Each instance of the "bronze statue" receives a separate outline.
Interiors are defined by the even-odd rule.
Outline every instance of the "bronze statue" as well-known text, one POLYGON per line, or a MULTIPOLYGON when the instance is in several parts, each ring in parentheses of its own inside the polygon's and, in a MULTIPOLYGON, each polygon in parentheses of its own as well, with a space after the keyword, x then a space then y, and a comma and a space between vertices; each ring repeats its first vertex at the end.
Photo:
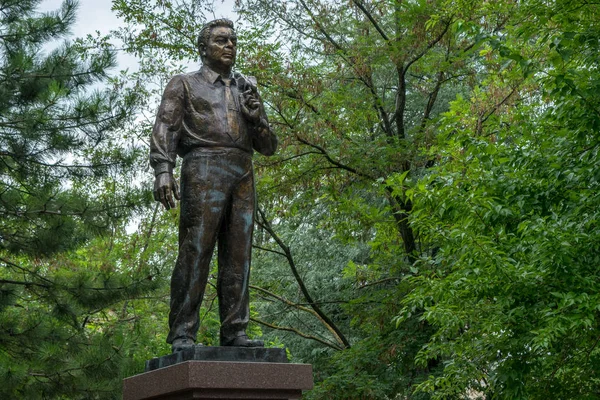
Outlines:
POLYGON ((262 341, 249 339, 245 333, 249 319, 249 295, 248 288, 255 206, 255 195, 252 159, 253 149, 267 156, 275 153, 278 138, 271 131, 262 102, 254 82, 231 69, 236 61, 236 37, 233 22, 224 18, 206 23, 198 38, 198 47, 203 64, 200 71, 174 76, 165 88, 152 133, 150 159, 155 172, 154 197, 168 209, 175 207, 175 199, 181 200, 179 228, 179 254, 171 279, 171 294, 168 343, 172 344, 173 352, 193 347, 199 326, 199 310, 207 282, 213 249, 218 241, 218 273, 217 288, 221 323, 220 346, 263 347, 262 341), (173 174, 178 154, 183 160, 181 170, 181 196, 173 174))

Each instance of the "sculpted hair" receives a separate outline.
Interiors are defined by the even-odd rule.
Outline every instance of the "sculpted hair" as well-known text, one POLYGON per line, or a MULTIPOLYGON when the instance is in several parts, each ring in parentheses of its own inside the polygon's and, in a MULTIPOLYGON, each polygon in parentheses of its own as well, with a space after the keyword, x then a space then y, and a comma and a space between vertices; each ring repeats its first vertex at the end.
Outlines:
POLYGON ((231 20, 223 18, 224 19, 217 19, 209 22, 204 25, 199 34, 197 42, 198 50, 200 54, 202 60, 204 61, 203 50, 207 46, 210 35, 212 29, 218 27, 225 27, 230 28, 234 31, 234 24, 231 20))

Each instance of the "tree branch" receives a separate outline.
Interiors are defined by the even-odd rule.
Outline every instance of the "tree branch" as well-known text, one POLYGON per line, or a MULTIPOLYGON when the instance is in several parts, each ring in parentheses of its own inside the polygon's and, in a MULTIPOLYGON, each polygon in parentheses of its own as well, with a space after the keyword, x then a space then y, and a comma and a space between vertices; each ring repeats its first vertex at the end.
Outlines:
MULTIPOLYGON (((257 245, 253 245, 252 247, 258 249, 268 252, 274 253, 284 257, 286 257, 286 254, 282 252, 270 249, 265 248, 257 245)), ((251 285, 250 287, 252 287, 251 285)))
POLYGON ((386 42, 390 42, 388 37, 379 25, 374 19, 370 12, 365 8, 364 4, 361 2, 357 0, 353 0, 353 2, 363 13, 369 20, 382 37, 386 42))
POLYGON ((337 50, 344 52, 343 48, 327 33, 320 22, 318 21, 314 15, 311 10, 303 0, 299 0, 305 10, 312 20, 316 27, 327 39, 337 50))
POLYGON ((296 139, 300 142, 317 150, 327 159, 327 161, 334 165, 338 168, 342 169, 367 179, 374 180, 374 178, 353 168, 343 164, 333 159, 328 153, 325 149, 318 145, 311 143, 305 139, 296 134, 296 139))
POLYGON ((0 279, 0 284, 9 284, 27 286, 35 286, 47 288, 50 288, 51 286, 43 284, 31 282, 21 281, 17 281, 4 279, 0 279))
POLYGON ((389 118, 382 105, 383 104, 376 92, 370 76, 362 73, 352 58, 348 56, 347 51, 339 44, 332 37, 324 28, 304 1, 300 0, 300 2, 315 25, 317 29, 341 54, 342 58, 352 66, 357 76, 370 91, 372 98, 373 96, 374 105, 384 125, 387 134, 391 133, 391 126, 389 120, 389 118))
POLYGON ((479 136, 482 132, 483 128, 483 124, 503 105, 507 102, 512 95, 516 92, 520 85, 524 81, 520 81, 506 96, 489 111, 485 117, 480 117, 477 122, 476 132, 479 136))
POLYGON ((342 348, 344 347, 344 343, 340 339, 336 332, 332 329, 330 325, 325 322, 317 312, 312 309, 288 300, 283 297, 278 295, 263 288, 251 285, 250 284, 250 288, 261 292, 282 302, 287 305, 295 308, 309 313, 318 319, 330 332, 342 348))
POLYGON ((263 325, 275 330, 278 330, 292 332, 304 338, 316 341, 326 346, 335 350, 343 350, 344 348, 333 344, 312 335, 307 334, 302 332, 297 329, 289 327, 284 327, 268 323, 264 321, 254 317, 250 317, 250 320, 261 325, 263 325))
POLYGON ((419 53, 408 62, 404 67, 402 72, 404 76, 411 65, 417 61, 421 58, 436 44, 441 40, 448 30, 451 24, 451 20, 448 20, 445 27, 439 35, 430 42, 424 50, 419 53))
POLYGON ((259 207, 257 210, 262 220, 257 219, 257 223, 271 235, 285 254, 292 272, 299 286, 302 293, 311 307, 320 317, 323 323, 329 326, 334 333, 339 342, 343 343, 345 348, 351 348, 350 344, 342 332, 330 318, 324 313, 313 299, 299 273, 293 257, 290 248, 285 245, 281 239, 276 233, 266 218, 264 213, 259 207))

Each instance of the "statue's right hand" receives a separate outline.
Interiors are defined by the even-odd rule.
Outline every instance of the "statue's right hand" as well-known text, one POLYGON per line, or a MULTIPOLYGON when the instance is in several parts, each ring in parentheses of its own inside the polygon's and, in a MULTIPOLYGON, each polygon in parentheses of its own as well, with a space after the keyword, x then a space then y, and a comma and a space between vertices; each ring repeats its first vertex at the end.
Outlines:
POLYGON ((177 207, 174 199, 180 200, 180 195, 178 186, 176 181, 170 173, 163 173, 155 176, 154 189, 153 193, 154 195, 154 199, 162 204, 168 210, 177 207))

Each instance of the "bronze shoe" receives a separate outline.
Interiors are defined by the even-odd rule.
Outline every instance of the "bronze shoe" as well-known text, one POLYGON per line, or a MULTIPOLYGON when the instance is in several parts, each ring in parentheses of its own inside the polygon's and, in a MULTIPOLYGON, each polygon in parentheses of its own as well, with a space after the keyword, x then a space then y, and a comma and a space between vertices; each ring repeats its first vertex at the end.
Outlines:
POLYGON ((221 346, 242 347, 264 347, 264 342, 261 340, 255 340, 249 339, 247 335, 243 335, 230 339, 221 339, 221 346))
POLYGON ((178 338, 173 341, 172 346, 172 351, 173 353, 187 349, 194 348, 195 344, 193 340, 188 338, 178 338))

